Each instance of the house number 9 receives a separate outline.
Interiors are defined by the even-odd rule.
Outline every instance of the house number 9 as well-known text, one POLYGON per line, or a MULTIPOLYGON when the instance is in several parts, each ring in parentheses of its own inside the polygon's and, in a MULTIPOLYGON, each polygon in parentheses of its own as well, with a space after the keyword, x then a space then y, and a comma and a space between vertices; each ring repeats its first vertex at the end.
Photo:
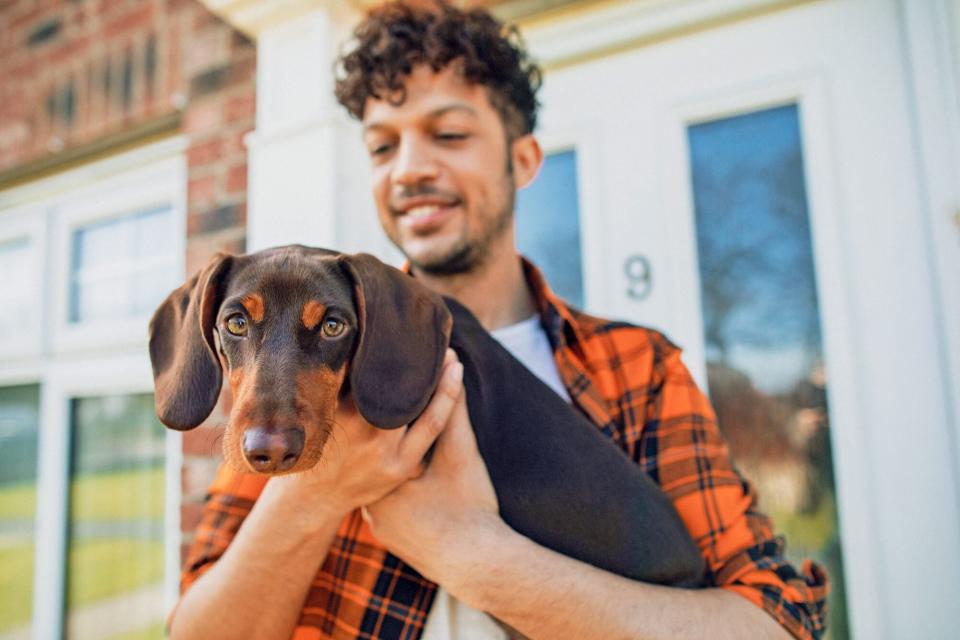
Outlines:
POLYGON ((627 281, 627 296, 636 301, 641 301, 646 299, 649 295, 652 289, 652 272, 649 260, 644 255, 634 255, 627 258, 624 264, 624 271, 627 281))

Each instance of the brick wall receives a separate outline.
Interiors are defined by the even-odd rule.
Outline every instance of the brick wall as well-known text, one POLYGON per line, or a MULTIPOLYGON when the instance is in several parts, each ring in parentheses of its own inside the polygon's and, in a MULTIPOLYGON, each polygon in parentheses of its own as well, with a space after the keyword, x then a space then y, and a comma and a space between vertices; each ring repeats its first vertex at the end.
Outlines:
MULTIPOLYGON (((256 46, 210 13, 196 0, 0 0, 0 178, 13 170, 83 150, 119 134, 149 128, 150 123, 173 119, 188 138, 188 232, 186 266, 189 274, 196 270, 217 250, 243 252, 245 243, 247 154, 242 138, 254 127, 256 46)), ((196 524, 203 496, 215 468, 220 444, 218 427, 205 426, 184 435, 184 452, 182 525, 187 543, 196 524)), ((223 424, 226 413, 225 401, 207 424, 223 424)))

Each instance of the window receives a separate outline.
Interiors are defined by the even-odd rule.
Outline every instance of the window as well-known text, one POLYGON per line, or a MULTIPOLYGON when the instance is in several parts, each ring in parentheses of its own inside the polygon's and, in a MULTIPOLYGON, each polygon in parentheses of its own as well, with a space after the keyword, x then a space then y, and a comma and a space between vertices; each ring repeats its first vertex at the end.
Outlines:
POLYGON ((7 632, 28 630, 33 606, 35 517, 37 489, 37 450, 39 421, 40 389, 39 385, 0 386, 0 542, 0 603, 0 638, 7 632))
POLYGON ((71 407, 70 479, 67 574, 66 578, 67 636, 87 639, 108 638, 123 632, 161 638, 164 618, 164 540, 165 430, 155 417, 152 394, 130 394, 72 399, 71 407))
POLYGON ((577 174, 577 157, 575 149, 547 155, 539 174, 532 184, 517 193, 516 216, 517 244, 520 252, 531 260, 541 269, 554 292, 575 306, 583 309, 584 303, 579 202, 577 174))
POLYGON ((833 639, 848 637, 844 596, 842 562, 829 431, 828 394, 803 163, 798 107, 790 105, 694 125, 687 130, 691 159, 709 393, 723 430, 742 472, 760 487, 761 506, 790 539, 787 555, 795 562, 810 556, 826 565, 832 584, 830 596, 830 634, 833 639))
POLYGON ((172 223, 173 213, 171 208, 165 207, 135 213, 122 217, 80 226, 73 233, 70 298, 70 321, 76 323, 148 315, 176 285, 175 227, 172 223))
POLYGON ((0 297, 5 303, 4 312, 0 314, 0 363, 3 358, 27 357, 41 352, 41 333, 42 299, 44 279, 43 256, 45 248, 45 236, 44 211, 39 207, 28 206, 4 211, 0 217, 0 297))
POLYGON ((0 314, 0 335, 7 336, 26 333, 38 320, 33 287, 33 278, 23 277, 31 271, 33 264, 30 244, 28 238, 19 238, 0 243, 0 273, 4 279, 3 290, 4 300, 8 308, 17 312, 0 314))
POLYGON ((151 370, 146 345, 147 317, 184 276, 186 170, 183 138, 173 138, 0 193, 0 294, 13 311, 0 317, 0 637, 162 638, 164 618, 176 595, 179 551, 180 436, 162 428, 154 417, 151 370), (45 552, 34 554, 35 539, 45 552))

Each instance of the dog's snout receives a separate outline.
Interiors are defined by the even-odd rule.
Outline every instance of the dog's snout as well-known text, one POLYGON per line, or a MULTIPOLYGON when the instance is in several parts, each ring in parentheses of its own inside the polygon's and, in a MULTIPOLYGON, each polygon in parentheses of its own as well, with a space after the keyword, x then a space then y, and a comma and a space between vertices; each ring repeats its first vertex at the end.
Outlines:
POLYGON ((250 428, 244 433, 242 444, 244 457, 254 470, 261 473, 277 473, 289 470, 297 463, 303 451, 305 439, 304 429, 298 426, 289 428, 257 427, 250 428))

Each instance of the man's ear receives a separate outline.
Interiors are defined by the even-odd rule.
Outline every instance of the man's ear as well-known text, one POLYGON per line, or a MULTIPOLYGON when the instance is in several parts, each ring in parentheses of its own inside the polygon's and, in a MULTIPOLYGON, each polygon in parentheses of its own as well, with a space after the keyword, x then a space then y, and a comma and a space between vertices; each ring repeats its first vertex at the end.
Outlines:
POLYGON ((543 160, 543 152, 536 138, 531 134, 526 134, 514 140, 511 145, 511 154, 513 165, 513 177, 516 190, 525 187, 533 181, 542 166, 543 160))
POLYGON ((218 252, 205 267, 167 297, 152 317, 149 328, 149 349, 155 385, 155 404, 158 417, 163 424, 177 430, 189 430, 201 424, 213 410, 218 398, 222 382, 222 373, 213 334, 216 315, 222 301, 228 273, 233 261, 232 256, 218 252))

